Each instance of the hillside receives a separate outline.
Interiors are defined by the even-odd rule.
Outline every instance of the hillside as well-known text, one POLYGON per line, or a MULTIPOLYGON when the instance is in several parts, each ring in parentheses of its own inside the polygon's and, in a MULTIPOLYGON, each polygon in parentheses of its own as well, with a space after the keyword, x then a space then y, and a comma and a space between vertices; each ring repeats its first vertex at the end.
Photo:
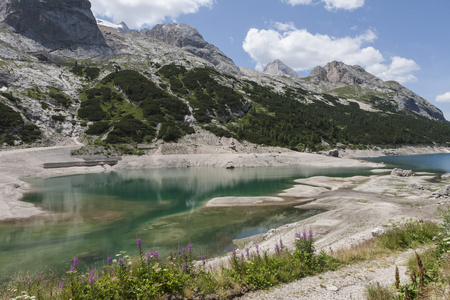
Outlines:
POLYGON ((90 10, 89 2, 78 4, 69 1, 64 6, 53 0, 39 6, 26 6, 23 1, 9 0, 0 9, 0 146, 69 144, 74 142, 108 144, 132 144, 153 143, 159 140, 170 142, 189 134, 206 130, 219 136, 232 137, 258 144, 285 147, 300 151, 307 149, 314 150, 339 144, 358 146, 372 145, 431 144, 446 144, 450 133, 450 126, 439 109, 396 82, 385 82, 357 66, 349 66, 339 62, 332 62, 323 67, 314 68, 309 77, 280 76, 279 70, 290 70, 284 63, 272 66, 264 73, 240 68, 218 48, 206 42, 197 30, 187 25, 165 24, 139 33, 98 25, 90 10), (61 38, 67 31, 67 21, 77 29, 71 38, 50 43, 46 37, 55 30, 61 38), (44 24, 34 31, 32 25, 37 9, 53 17, 53 22, 44 24), (75 20, 63 19, 72 11, 84 10, 83 16, 72 15, 75 20), (20 20, 16 19, 18 9, 25 11, 20 20))

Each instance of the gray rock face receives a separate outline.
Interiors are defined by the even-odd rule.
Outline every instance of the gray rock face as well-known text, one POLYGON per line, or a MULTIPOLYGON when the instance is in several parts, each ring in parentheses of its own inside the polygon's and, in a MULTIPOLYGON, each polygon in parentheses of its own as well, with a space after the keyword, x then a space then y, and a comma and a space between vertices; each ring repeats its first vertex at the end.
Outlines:
POLYGON ((14 31, 28 38, 37 42, 51 51, 64 49, 71 50, 77 50, 81 49, 92 52, 94 54, 107 54, 111 51, 105 39, 97 26, 96 21, 90 9, 92 4, 87 0, 3 0, 0 6, 0 22, 8 25, 12 27, 14 31))
POLYGON ((225 71, 236 74, 241 74, 239 69, 230 58, 225 55, 221 50, 205 41, 199 32, 191 26, 184 24, 179 24, 171 23, 169 24, 161 24, 157 25, 151 30, 144 31, 144 34, 152 38, 162 41, 166 43, 183 49, 195 55, 208 61, 218 68, 225 71))
POLYGON ((371 94, 377 93, 385 100, 394 102, 398 111, 408 111, 413 112, 419 115, 440 120, 446 120, 442 111, 418 95, 396 82, 392 81, 386 82, 375 76, 369 73, 359 66, 350 66, 340 62, 334 61, 329 63, 324 67, 319 66, 314 68, 309 75, 312 82, 319 83, 325 91, 332 91, 333 89, 345 86, 359 86, 364 89, 358 92, 363 94, 365 89, 371 94))
POLYGON ((296 72, 281 61, 277 59, 276 60, 266 65, 263 71, 263 73, 280 76, 286 76, 294 78, 301 78, 301 76, 296 72))
POLYGON ((365 71, 362 67, 358 66, 350 66, 345 64, 341 62, 334 61, 329 63, 324 67, 316 67, 311 71, 310 76, 314 78, 318 82, 323 81, 327 81, 333 83, 342 83, 350 85, 361 84, 365 83, 376 84, 381 84, 383 81, 375 76, 365 71))

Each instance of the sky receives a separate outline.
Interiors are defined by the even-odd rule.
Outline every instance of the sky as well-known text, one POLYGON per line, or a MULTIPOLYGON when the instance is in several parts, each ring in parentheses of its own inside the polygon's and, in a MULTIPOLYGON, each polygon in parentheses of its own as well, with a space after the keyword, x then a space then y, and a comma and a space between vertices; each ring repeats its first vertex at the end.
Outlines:
POLYGON ((308 76, 313 67, 326 65, 329 61, 338 60, 350 65, 360 65, 369 72, 385 80, 396 80, 441 109, 448 121, 450 118, 450 0, 243 0, 91 0, 93 13, 98 17, 117 23, 124 21, 131 29, 151 28, 160 23, 183 23, 193 26, 199 31, 206 41, 218 47, 239 66, 259 70, 274 59, 279 59, 303 76, 308 76))

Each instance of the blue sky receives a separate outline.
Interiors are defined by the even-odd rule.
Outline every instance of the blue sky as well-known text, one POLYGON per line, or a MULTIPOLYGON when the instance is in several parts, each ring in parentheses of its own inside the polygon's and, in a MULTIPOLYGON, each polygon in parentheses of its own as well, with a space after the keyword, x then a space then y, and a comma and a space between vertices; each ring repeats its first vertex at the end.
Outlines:
POLYGON ((206 40, 219 48, 239 66, 260 70, 265 64, 278 58, 297 71, 303 76, 307 76, 314 66, 323 65, 332 60, 339 60, 351 65, 357 64, 385 80, 397 80, 441 109, 450 121, 450 17, 450 1, 444 0, 276 0, 91 0, 96 16, 106 18, 117 23, 123 21, 133 28, 150 28, 156 24, 170 22, 185 23, 197 28, 206 40))

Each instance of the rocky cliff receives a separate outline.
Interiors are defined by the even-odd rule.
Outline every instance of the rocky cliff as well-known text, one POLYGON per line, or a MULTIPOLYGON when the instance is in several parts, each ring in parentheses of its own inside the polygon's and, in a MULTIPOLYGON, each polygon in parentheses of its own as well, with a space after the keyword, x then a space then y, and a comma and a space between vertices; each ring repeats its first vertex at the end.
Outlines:
POLYGON ((84 52, 88 56, 104 55, 110 53, 110 49, 98 27, 95 19, 90 9, 92 4, 87 0, 47 0, 43 1, 39 0, 3 0, 0 6, 0 20, 3 25, 8 25, 13 31, 34 41, 41 45, 50 51, 69 50, 76 50, 84 52))
POLYGON ((263 71, 263 73, 280 76, 286 76, 294 78, 301 78, 301 76, 296 72, 281 61, 277 59, 276 60, 266 65, 263 71))
POLYGON ((394 106, 396 111, 400 111, 413 112, 421 116, 434 118, 438 120, 445 120, 442 111, 418 95, 396 82, 392 81, 385 81, 369 73, 359 66, 351 66, 347 65, 342 62, 333 61, 323 67, 319 66, 314 68, 310 74, 309 80, 319 85, 321 90, 343 97, 360 98, 372 101, 377 101, 376 105, 383 104, 394 106))
POLYGON ((268 65, 265 73, 238 68, 231 60, 217 48, 205 41, 198 31, 190 26, 181 24, 163 24, 145 32, 128 31, 125 24, 95 23, 88 1, 36 0, 8 0, 0 2, 0 147, 27 144, 50 145, 100 139, 108 143, 151 143, 159 140, 172 141, 194 132, 202 134, 207 130, 219 136, 249 141, 258 144, 282 146, 302 151, 323 144, 388 144, 448 143, 450 134, 450 124, 436 121, 444 119, 442 113, 434 106, 396 82, 385 82, 358 67, 335 62, 314 69, 308 78, 298 78, 294 71, 278 60, 268 65))
POLYGON ((228 57, 219 49, 213 45, 205 41, 200 33, 194 27, 184 24, 176 24, 172 23, 170 24, 161 24, 157 25, 151 30, 145 31, 145 35, 183 49, 210 62, 219 69, 236 74, 240 74, 240 70, 229 57, 228 57))

